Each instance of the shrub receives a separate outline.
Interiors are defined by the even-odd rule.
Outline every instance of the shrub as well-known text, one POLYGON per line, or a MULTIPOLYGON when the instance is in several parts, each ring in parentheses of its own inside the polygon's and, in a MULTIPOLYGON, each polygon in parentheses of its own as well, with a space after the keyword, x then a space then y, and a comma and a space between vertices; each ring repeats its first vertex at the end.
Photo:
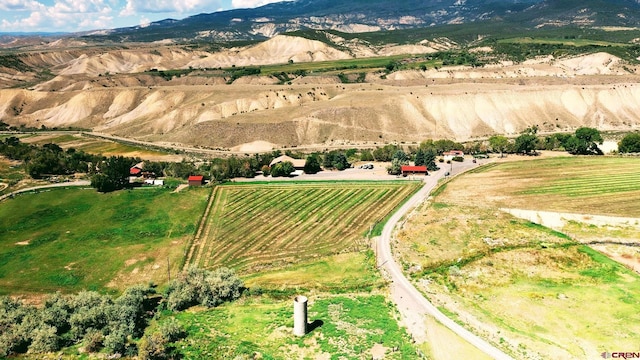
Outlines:
POLYGON ((106 350, 111 353, 125 354, 126 347, 127 343, 127 332, 124 327, 117 327, 119 328, 112 329, 104 338, 103 344, 106 350))
POLYGON ((58 292, 49 296, 48 296, 44 303, 44 307, 41 309, 40 314, 41 321, 56 328, 58 334, 62 334, 66 332, 70 329, 69 314, 71 310, 71 306, 67 298, 66 298, 58 292))
POLYGON ((464 160, 464 158, 460 156, 456 156, 451 159, 454 161, 459 162, 463 162, 464 160))
POLYGON ((271 176, 275 177, 279 177, 288 176, 293 172, 295 171, 295 167, 294 169, 292 162, 286 161, 284 162, 278 163, 274 165, 271 169, 271 176))
POLYGON ((102 332, 94 329, 90 329, 85 335, 83 341, 85 351, 90 352, 95 352, 99 351, 102 346, 104 339, 102 332))
POLYGON ((32 353, 44 353, 56 351, 59 349, 59 343, 57 333, 57 329, 54 327, 46 324, 34 330, 31 334, 32 341, 27 352, 32 353))
POLYGON ((70 302, 73 313, 70 317, 69 321, 71 328, 72 338, 79 339, 83 338, 88 329, 103 329, 107 324, 107 312, 108 308, 112 303, 111 299, 96 292, 83 291, 72 298, 70 302))
POLYGON ((145 335, 141 340, 138 345, 138 356, 140 360, 157 360, 168 359, 168 341, 162 334, 158 333, 154 333, 150 335, 145 335))
POLYGON ((167 308, 171 310, 181 310, 195 305, 200 304, 210 307, 214 307, 226 301, 234 300, 240 297, 241 293, 244 288, 242 280, 231 270, 226 268, 222 268, 212 271, 194 268, 190 268, 184 273, 169 285, 166 296, 167 308))
POLYGON ((174 342, 185 337, 186 333, 181 325, 179 321, 174 318, 170 318, 159 326, 159 331, 162 336, 170 342, 174 342))

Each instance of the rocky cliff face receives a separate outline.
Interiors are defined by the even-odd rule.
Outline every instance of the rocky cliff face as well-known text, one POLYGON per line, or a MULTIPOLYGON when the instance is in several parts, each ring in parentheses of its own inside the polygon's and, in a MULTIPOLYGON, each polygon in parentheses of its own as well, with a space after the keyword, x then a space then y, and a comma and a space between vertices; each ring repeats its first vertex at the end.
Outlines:
MULTIPOLYGON (((390 79, 379 79, 363 84, 342 84, 330 76, 299 78, 291 85, 248 84, 241 82, 232 85, 212 84, 166 85, 162 86, 98 87, 83 90, 39 91, 5 89, 0 91, 0 115, 3 121, 13 124, 54 127, 75 126, 142 140, 225 148, 261 141, 283 146, 338 143, 411 142, 432 138, 466 140, 500 134, 515 134, 532 125, 538 125, 543 132, 571 131, 581 126, 595 127, 603 130, 636 130, 640 124, 640 88, 635 75, 622 75, 604 65, 591 71, 609 72, 610 75, 565 75, 570 68, 554 72, 549 64, 528 65, 537 71, 538 76, 524 75, 522 69, 508 67, 488 69, 482 74, 476 69, 459 69, 455 72, 427 72, 413 71, 394 74, 390 79)), ((587 59, 573 61, 584 65, 587 59)))
MULTIPOLYGON (((640 89, 635 67, 607 53, 565 58, 544 57, 517 64, 502 62, 478 68, 462 67, 431 68, 426 71, 369 72, 363 84, 345 84, 333 73, 295 75, 287 86, 274 76, 258 75, 230 78, 222 70, 217 73, 197 69, 276 63, 346 59, 356 57, 409 52, 426 53, 449 47, 446 42, 426 42, 420 45, 375 47, 334 39, 350 51, 342 51, 323 42, 286 36, 278 36, 257 45, 213 53, 174 46, 156 48, 146 47, 132 49, 114 48, 35 51, 19 55, 24 66, 51 69, 53 78, 25 89, 0 89, 0 120, 13 125, 60 127, 80 127, 142 140, 222 148, 232 148, 255 142, 269 143, 282 146, 324 145, 337 142, 350 143, 418 142, 428 138, 448 138, 460 141, 500 134, 515 134, 532 125, 538 125, 541 131, 570 131, 581 126, 597 127, 602 130, 627 130, 637 128, 640 123, 640 89), (162 69, 188 70, 182 75, 159 76, 162 69)), ((29 74, 15 68, 0 79, 10 84, 23 83, 29 74)))

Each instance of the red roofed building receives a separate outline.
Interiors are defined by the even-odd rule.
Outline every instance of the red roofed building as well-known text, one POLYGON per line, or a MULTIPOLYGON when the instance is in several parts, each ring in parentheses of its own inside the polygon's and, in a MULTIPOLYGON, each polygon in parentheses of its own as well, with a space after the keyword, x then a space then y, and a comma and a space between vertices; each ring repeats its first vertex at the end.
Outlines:
POLYGON ((412 174, 423 174, 427 175, 428 174, 427 167, 425 166, 414 166, 405 165, 401 166, 401 172, 403 176, 406 176, 412 174))
POLYGON ((140 162, 130 168, 130 175, 133 176, 139 176, 141 175, 143 170, 144 170, 144 162, 140 162))
POLYGON ((204 176, 198 175, 191 175, 193 176, 189 176, 188 181, 189 186, 202 186, 204 183, 204 176))

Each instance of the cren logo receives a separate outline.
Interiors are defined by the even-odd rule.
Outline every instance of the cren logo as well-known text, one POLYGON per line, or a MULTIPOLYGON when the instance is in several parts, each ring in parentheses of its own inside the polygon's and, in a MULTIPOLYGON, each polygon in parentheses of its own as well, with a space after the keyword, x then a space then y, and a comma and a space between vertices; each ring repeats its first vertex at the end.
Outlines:
POLYGON ((601 352, 601 357, 605 359, 615 358, 616 359, 640 359, 640 352, 611 352, 613 353, 607 352, 603 352, 602 354, 601 352))

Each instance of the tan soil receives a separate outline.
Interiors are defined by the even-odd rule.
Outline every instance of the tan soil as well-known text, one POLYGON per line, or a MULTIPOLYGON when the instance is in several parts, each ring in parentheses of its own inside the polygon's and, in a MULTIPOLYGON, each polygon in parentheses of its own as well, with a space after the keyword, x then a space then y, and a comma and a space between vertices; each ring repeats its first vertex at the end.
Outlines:
MULTIPOLYGON (((159 47, 160 56, 150 48, 100 51, 85 49, 30 54, 24 60, 31 64, 51 67, 59 76, 49 82, 38 85, 37 90, 0 89, 0 114, 7 123, 37 126, 77 126, 140 140, 214 148, 249 150, 311 145, 321 147, 334 143, 378 145, 391 142, 418 142, 428 138, 447 138, 461 141, 486 137, 498 133, 515 135, 528 126, 538 125, 542 131, 570 131, 582 126, 597 127, 602 130, 632 130, 640 125, 640 96, 639 77, 629 72, 618 58, 605 53, 562 59, 547 57, 516 64, 505 63, 478 68, 455 67, 436 70, 395 72, 382 79, 379 74, 368 74, 366 84, 338 84, 335 76, 308 76, 295 79, 293 85, 275 85, 271 77, 246 77, 229 86, 224 78, 203 76, 197 72, 168 81, 157 76, 137 74, 141 70, 213 66, 306 61, 347 58, 351 56, 319 42, 284 36, 278 36, 261 44, 217 53, 191 52, 175 47, 159 47)), ((369 56, 398 52, 428 52, 447 44, 424 44, 416 46, 361 50, 369 56)))

